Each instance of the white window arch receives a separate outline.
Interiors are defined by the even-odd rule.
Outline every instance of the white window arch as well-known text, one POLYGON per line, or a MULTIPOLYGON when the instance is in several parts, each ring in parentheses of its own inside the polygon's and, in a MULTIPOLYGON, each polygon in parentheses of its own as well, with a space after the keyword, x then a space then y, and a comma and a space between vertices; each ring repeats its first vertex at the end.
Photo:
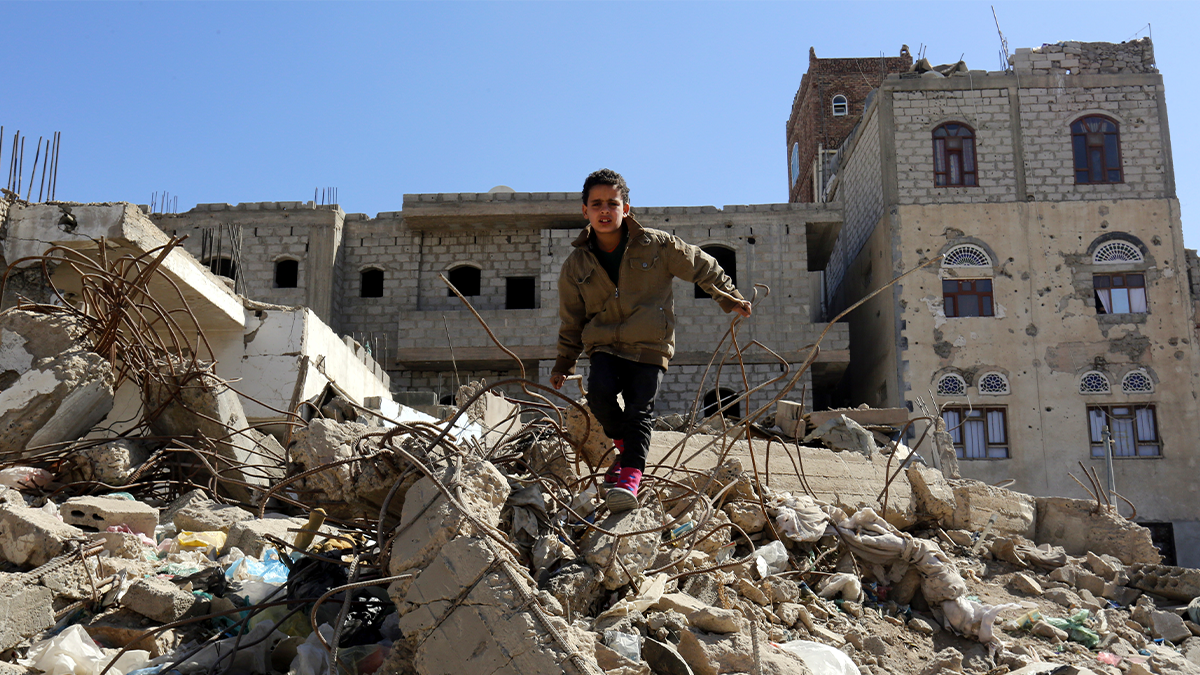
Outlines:
POLYGON ((942 267, 989 267, 993 264, 989 255, 981 247, 971 244, 960 244, 947 251, 942 262, 942 267))
POLYGON ((1121 387, 1123 393, 1149 393, 1154 391, 1154 386, 1152 380, 1146 371, 1140 369, 1129 372, 1123 377, 1121 387))
POLYGON ((1093 264, 1114 263, 1139 263, 1144 262, 1144 258, 1139 248, 1132 243, 1122 240, 1114 240, 1105 243, 1098 247, 1093 255, 1093 264))
POLYGON ((1001 373, 992 371, 984 374, 978 379, 977 386, 980 394, 987 395, 1006 395, 1011 393, 1008 378, 1001 373))
POLYGON ((936 389, 937 395, 948 396, 965 396, 967 387, 965 380, 962 376, 955 373, 948 373, 939 378, 936 389))
POLYGON ((1083 374, 1080 379, 1079 384, 1079 392, 1082 394, 1107 394, 1111 392, 1110 384, 1107 376, 1100 372, 1094 370, 1083 374))
POLYGON ((847 116, 849 111, 849 106, 847 96, 839 94, 832 97, 832 115, 836 117, 847 116))

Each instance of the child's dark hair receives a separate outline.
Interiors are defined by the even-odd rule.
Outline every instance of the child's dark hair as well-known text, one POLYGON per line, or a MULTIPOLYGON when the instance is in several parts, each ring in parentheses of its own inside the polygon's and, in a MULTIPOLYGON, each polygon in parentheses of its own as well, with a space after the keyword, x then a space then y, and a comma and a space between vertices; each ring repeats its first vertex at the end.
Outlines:
POLYGON ((628 203, 629 199, 629 188, 623 177, 618 173, 610 169, 605 168, 592 172, 586 179, 583 187, 582 198, 584 205, 588 202, 589 193, 591 188, 597 185, 608 185, 616 187, 619 191, 623 201, 628 203))

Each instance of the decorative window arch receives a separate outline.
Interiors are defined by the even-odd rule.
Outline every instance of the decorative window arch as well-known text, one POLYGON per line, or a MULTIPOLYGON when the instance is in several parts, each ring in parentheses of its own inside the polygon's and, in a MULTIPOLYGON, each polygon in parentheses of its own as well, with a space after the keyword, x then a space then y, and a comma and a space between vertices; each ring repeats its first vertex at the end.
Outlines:
POLYGON ((1111 393, 1111 389, 1108 377, 1104 374, 1098 371, 1093 370, 1085 373, 1081 377, 1079 383, 1079 392, 1082 394, 1106 394, 1111 393))
MULTIPOLYGON (((455 267, 449 270, 447 277, 451 284, 464 296, 470 297, 480 295, 481 283, 481 270, 477 267, 464 264, 455 267)), ((448 288, 446 293, 450 297, 455 297, 454 291, 448 288)))
POLYGON ((849 113, 849 105, 847 97, 841 94, 838 94, 832 97, 832 115, 836 117, 847 116, 849 113))
MULTIPOLYGON (((723 245, 718 245, 714 244, 701 246, 701 250, 715 259, 725 273, 736 287, 737 281, 737 276, 736 253, 733 249, 723 245)), ((698 284, 694 284, 694 297, 698 299, 702 298, 706 299, 710 297, 708 293, 698 284)))
POLYGON ((299 261, 294 259, 286 258, 281 258, 274 263, 274 288, 297 288, 298 282, 299 261))
POLYGON ((965 396, 967 387, 965 379, 960 375, 956 373, 947 373, 939 378, 936 389, 936 394, 944 396, 965 396))
POLYGON ((1094 252, 1092 262, 1096 264, 1113 263, 1142 263, 1145 259, 1139 247, 1125 240, 1115 239, 1100 245, 1094 252))
POLYGON ((975 244, 961 244, 955 246, 945 253, 942 264, 943 267, 989 267, 993 265, 991 258, 985 250, 975 244))
POLYGON ((1100 115, 1090 115, 1078 119, 1070 125, 1074 163, 1075 184, 1102 184, 1123 183, 1123 176, 1120 146, 1119 124, 1114 119, 1100 115))
POLYGON ((959 122, 947 122, 935 128, 932 133, 935 176, 935 185, 939 187, 974 187, 978 185, 974 130, 967 125, 959 122))
POLYGON ((1145 370, 1140 369, 1129 372, 1123 377, 1121 387, 1123 393, 1150 393, 1154 391, 1153 381, 1145 370))
POLYGON ((980 394, 989 395, 1006 395, 1011 393, 1009 382, 1006 376, 999 372, 992 371, 985 374, 977 380, 977 387, 980 394))

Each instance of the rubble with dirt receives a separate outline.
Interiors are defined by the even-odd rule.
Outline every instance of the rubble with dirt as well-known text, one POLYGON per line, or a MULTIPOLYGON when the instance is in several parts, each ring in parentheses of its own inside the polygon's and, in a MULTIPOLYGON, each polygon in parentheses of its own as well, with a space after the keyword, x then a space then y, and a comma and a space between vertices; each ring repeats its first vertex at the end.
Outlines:
POLYGON ((1101 499, 1039 498, 959 477, 950 461, 935 470, 901 442, 904 420, 896 411, 853 410, 810 413, 786 400, 743 421, 660 419, 637 509, 611 514, 604 505, 602 476, 611 446, 582 402, 529 381, 464 386, 448 419, 399 422, 333 394, 301 402, 268 432, 249 425, 236 382, 221 380, 178 314, 129 300, 144 286, 149 264, 107 262, 81 303, 21 304, 0 314, 0 415, 11 422, 0 472, 0 672, 100 673, 575 673, 625 675, 972 673, 1200 673, 1200 571, 1163 565, 1148 532, 1101 499), (138 418, 118 433, 100 423, 111 410, 112 390, 131 382, 143 392, 138 418))

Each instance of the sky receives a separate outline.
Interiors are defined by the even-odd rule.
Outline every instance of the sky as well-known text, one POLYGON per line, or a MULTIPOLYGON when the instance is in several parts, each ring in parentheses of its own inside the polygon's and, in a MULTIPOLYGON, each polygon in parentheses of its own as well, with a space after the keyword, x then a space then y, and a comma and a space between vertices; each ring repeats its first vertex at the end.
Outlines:
MULTIPOLYGON (((896 56, 904 43, 936 64, 965 60, 972 69, 1000 70, 1000 41, 990 3, 854 2, 83 2, 0 2, 3 22, 0 167, 7 169, 14 129, 25 135, 27 168, 38 137, 61 131, 57 199, 149 203, 153 193, 170 192, 182 212, 201 202, 312 201, 315 188, 337 187, 338 201, 349 214, 401 210, 404 193, 483 192, 501 184, 527 192, 577 191, 589 171, 608 166, 626 175, 634 206, 724 205, 787 202, 785 124, 812 46, 819 57, 896 56)), ((1200 246, 1195 194, 1200 184, 1200 125, 1195 124, 1200 80, 1189 45, 1200 22, 1200 2, 1051 2, 995 2, 995 10, 1010 51, 1065 40, 1118 42, 1150 34, 1166 87, 1177 184, 1187 247, 1200 246)))

